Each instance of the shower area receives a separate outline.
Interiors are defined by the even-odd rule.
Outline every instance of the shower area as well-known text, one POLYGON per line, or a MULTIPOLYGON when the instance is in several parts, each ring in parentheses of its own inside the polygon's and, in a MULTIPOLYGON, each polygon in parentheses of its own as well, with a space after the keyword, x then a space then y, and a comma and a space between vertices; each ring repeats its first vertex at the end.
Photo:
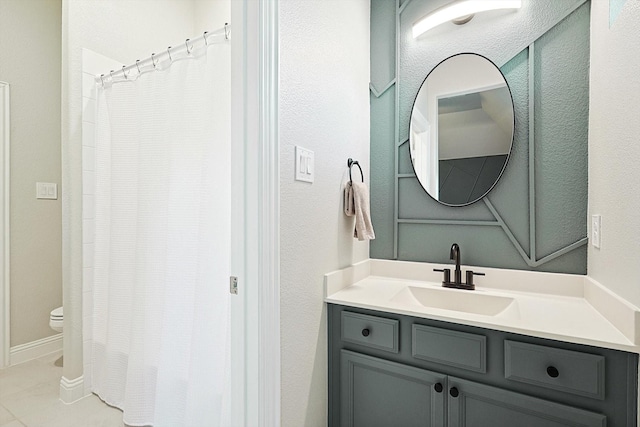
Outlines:
MULTIPOLYGON (((232 367, 232 296, 231 287, 234 247, 233 198, 243 196, 232 177, 231 119, 230 26, 221 22, 219 29, 193 37, 114 70, 104 69, 84 89, 82 177, 83 253, 82 284, 83 393, 96 393, 103 401, 122 410, 124 423, 131 426, 222 426, 231 425, 232 367)), ((92 73, 88 71, 112 62, 108 58, 87 50, 83 52, 85 81, 92 73)))

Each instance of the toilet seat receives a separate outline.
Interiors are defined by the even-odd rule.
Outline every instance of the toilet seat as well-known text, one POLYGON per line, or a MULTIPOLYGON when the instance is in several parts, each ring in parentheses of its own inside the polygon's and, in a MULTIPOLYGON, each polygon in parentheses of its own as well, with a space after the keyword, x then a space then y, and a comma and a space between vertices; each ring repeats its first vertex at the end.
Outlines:
POLYGON ((58 332, 62 332, 64 320, 63 319, 63 307, 59 307, 51 311, 50 316, 50 326, 53 330, 58 332))
POLYGON ((52 318, 63 318, 63 307, 59 307, 51 311, 50 316, 52 318))

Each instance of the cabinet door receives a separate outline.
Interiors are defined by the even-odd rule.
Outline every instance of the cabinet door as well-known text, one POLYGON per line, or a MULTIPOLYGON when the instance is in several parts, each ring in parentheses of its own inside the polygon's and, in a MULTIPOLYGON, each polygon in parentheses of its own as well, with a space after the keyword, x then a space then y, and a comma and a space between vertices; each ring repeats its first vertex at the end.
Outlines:
POLYGON ((606 417, 603 415, 564 405, 460 379, 449 377, 448 382, 448 427, 477 427, 500 426, 537 427, 606 427, 606 417))
POLYGON ((444 401, 447 388, 445 375, 424 370, 345 350, 341 350, 340 390, 341 394, 341 427, 387 427, 391 426, 414 427, 444 427, 444 401))

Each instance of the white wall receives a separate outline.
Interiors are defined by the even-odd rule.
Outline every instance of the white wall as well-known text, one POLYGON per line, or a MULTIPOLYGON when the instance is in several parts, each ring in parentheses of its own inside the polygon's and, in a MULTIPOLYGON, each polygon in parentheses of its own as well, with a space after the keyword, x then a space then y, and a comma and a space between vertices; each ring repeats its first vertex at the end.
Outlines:
POLYGON ((194 2, 181 0, 156 0, 152 2, 145 0, 63 0, 62 105, 62 164, 63 198, 62 208, 63 216, 63 273, 65 318, 64 343, 65 362, 63 376, 68 380, 76 379, 83 374, 82 347, 82 174, 82 47, 122 61, 127 65, 196 34, 194 2))
POLYGON ((36 200, 35 182, 61 183, 60 159, 61 11, 61 0, 43 1, 1 0, 0 5, 0 80, 8 82, 11 88, 11 256, 11 318, 10 323, 11 347, 45 338, 56 333, 49 328, 49 312, 62 304, 61 241, 61 200, 36 200))
POLYGON ((194 3, 194 32, 193 36, 200 35, 205 31, 213 31, 223 27, 226 22, 232 25, 231 18, 231 5, 230 0, 192 0, 194 3))
POLYGON ((589 126, 589 214, 602 214, 601 248, 597 249, 590 245, 588 252, 588 275, 637 306, 640 306, 640 191, 640 97, 640 24, 640 1, 627 1, 622 11, 613 25, 609 29, 609 6, 607 1, 593 1, 591 15, 590 121, 589 126))
POLYGON ((327 426, 327 353, 326 314, 323 301, 323 274, 368 257, 368 243, 353 240, 353 222, 342 214, 341 187, 348 157, 361 161, 368 183, 369 161, 369 0, 281 0, 279 4, 280 62, 279 130, 280 134, 281 283, 282 427, 327 426), (296 144, 315 152, 315 183, 294 182, 294 148, 296 144))

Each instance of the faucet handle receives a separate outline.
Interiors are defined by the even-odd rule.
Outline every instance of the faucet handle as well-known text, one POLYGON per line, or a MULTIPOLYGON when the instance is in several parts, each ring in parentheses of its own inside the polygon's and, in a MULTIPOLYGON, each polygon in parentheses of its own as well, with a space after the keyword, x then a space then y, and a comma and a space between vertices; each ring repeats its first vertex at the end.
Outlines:
POLYGON ((444 278, 443 283, 449 283, 451 280, 451 270, 449 269, 435 269, 434 267, 433 271, 438 272, 443 272, 444 274, 444 278))
POLYGON ((485 276, 485 273, 483 273, 475 272, 471 270, 467 270, 466 273, 466 284, 469 285, 474 285, 473 281, 473 277, 474 275, 481 276, 485 276))

